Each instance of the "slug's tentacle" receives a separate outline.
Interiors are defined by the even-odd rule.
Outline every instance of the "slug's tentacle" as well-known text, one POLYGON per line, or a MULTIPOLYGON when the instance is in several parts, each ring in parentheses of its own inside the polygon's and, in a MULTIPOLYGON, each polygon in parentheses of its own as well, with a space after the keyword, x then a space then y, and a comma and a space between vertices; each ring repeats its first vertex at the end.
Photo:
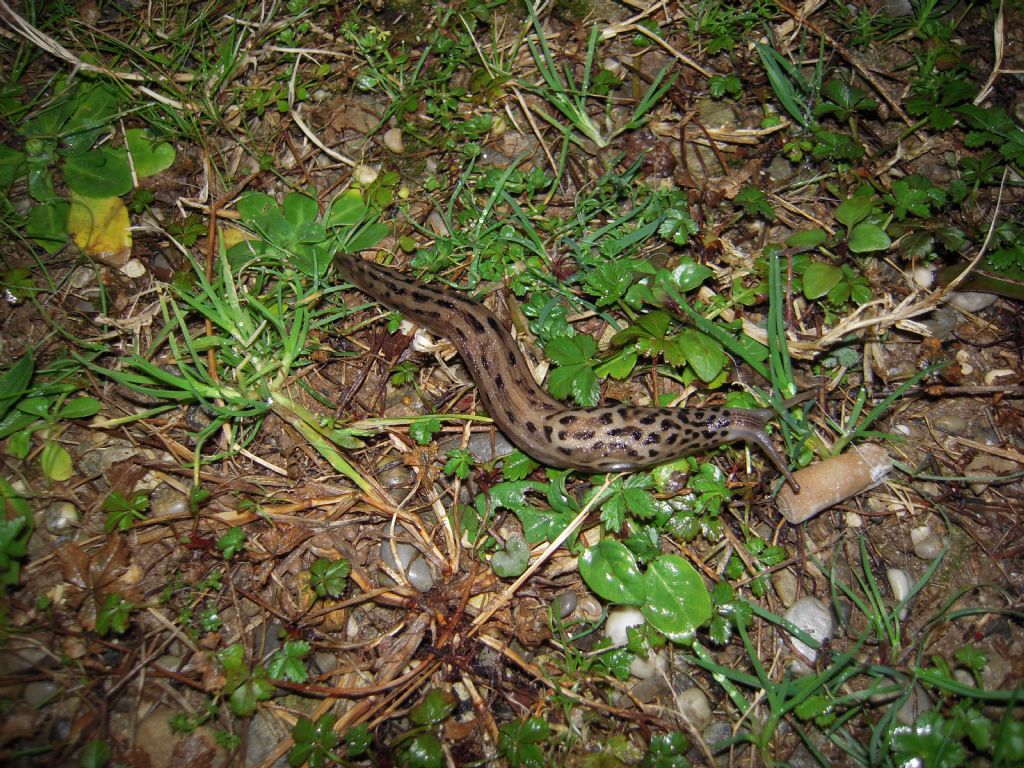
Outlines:
POLYGON ((763 429, 774 414, 769 410, 720 407, 694 408, 671 408, 616 406, 569 410, 535 383, 522 351, 493 314, 483 306, 447 288, 428 285, 396 271, 341 252, 334 258, 343 276, 364 293, 434 333, 451 340, 475 382, 482 405, 508 439, 531 456, 549 466, 595 472, 643 469, 740 439, 758 445, 798 491, 784 461, 763 429))

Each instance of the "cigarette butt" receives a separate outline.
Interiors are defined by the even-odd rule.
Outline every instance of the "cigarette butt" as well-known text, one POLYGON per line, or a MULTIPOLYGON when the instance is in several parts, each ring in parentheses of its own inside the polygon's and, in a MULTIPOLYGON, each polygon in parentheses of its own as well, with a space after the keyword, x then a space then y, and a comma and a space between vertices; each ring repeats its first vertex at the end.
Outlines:
POLYGON ((892 468, 891 459, 884 448, 877 444, 863 444, 849 449, 846 453, 810 466, 793 474, 802 491, 796 495, 788 485, 783 487, 776 499, 778 509, 788 522, 795 524, 805 521, 834 505, 857 494, 879 485, 892 468))

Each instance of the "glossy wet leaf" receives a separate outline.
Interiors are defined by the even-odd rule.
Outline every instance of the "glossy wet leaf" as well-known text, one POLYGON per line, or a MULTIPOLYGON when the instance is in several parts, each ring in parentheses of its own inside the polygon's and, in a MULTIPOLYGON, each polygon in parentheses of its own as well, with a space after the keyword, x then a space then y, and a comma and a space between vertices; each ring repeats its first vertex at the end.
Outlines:
POLYGON ((646 600, 641 607, 644 615, 653 627, 674 641, 686 641, 692 637, 696 629, 708 621, 712 615, 710 594, 696 569, 684 557, 668 554, 660 557, 650 564, 644 578, 646 589, 646 600))
POLYGON ((607 601, 626 605, 642 605, 646 596, 646 588, 644 579, 640 572, 634 556, 622 543, 611 539, 604 539, 586 550, 579 556, 579 569, 582 577, 591 590, 607 601))

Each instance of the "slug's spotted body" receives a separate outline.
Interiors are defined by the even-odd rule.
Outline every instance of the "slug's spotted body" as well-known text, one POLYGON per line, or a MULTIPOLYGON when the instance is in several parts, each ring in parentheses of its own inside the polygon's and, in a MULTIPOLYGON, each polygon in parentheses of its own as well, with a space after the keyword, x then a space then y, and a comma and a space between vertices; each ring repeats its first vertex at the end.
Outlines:
POLYGON ((521 349, 489 310, 455 292, 422 283, 399 272, 341 252, 334 257, 342 274, 363 292, 437 335, 446 337, 453 343, 475 382, 482 405, 509 440, 537 460, 549 466, 601 472, 643 469, 740 439, 758 444, 792 483, 784 462, 762 428, 773 415, 771 411, 715 407, 690 409, 619 406, 571 409, 554 399, 535 383, 521 349))

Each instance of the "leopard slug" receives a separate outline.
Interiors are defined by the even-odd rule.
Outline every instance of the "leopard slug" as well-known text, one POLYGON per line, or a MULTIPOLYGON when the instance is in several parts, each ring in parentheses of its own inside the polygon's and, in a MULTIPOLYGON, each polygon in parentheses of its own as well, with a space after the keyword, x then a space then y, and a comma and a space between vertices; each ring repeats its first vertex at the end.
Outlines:
POLYGON ((797 491, 798 489, 783 459, 762 427, 775 415, 770 410, 723 407, 683 408, 636 407, 623 405, 591 408, 569 408, 546 393, 534 380, 521 349, 491 311, 453 291, 421 282, 400 272, 350 254, 338 253, 334 259, 343 276, 361 291, 424 328, 451 341, 474 379, 482 406, 509 440, 529 455, 548 466, 599 473, 643 469, 740 439, 758 445, 797 491))

